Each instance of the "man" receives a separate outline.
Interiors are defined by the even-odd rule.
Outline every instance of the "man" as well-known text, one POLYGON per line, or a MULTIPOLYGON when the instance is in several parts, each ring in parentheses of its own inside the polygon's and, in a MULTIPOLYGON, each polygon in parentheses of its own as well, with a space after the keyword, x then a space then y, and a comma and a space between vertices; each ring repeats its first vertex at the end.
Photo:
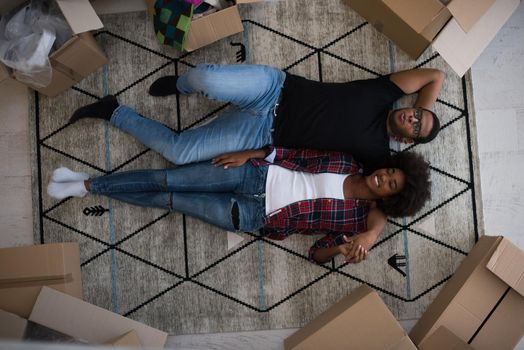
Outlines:
POLYGON ((71 118, 71 123, 86 117, 98 117, 110 121, 112 125, 128 133, 175 164, 185 164, 210 159, 224 153, 248 149, 257 149, 270 144, 285 147, 343 151, 352 154, 356 160, 363 164, 365 173, 369 173, 385 164, 389 158, 389 136, 405 143, 417 142, 422 143, 428 142, 435 138, 440 128, 438 118, 430 110, 437 98, 445 78, 444 72, 434 69, 418 69, 399 72, 374 79, 361 80, 344 83, 325 83, 313 81, 284 72, 276 68, 260 65, 217 65, 203 64, 180 76, 168 76, 160 78, 151 85, 149 92, 154 96, 164 96, 177 93, 182 94, 199 93, 211 99, 231 102, 235 107, 217 117, 210 123, 178 134, 155 121, 140 116, 128 107, 120 106, 114 97, 108 96, 98 102, 78 109, 71 118), (419 93, 413 108, 391 110, 392 104, 404 94, 419 93))

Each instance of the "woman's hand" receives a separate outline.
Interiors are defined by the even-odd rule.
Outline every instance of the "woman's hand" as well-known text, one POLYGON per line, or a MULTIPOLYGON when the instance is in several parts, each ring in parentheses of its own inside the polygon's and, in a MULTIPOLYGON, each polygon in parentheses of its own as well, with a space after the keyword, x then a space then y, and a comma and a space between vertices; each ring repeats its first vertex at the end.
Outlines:
POLYGON ((345 249, 341 249, 341 254, 345 256, 345 261, 349 263, 359 263, 366 259, 369 253, 369 249, 373 246, 374 241, 373 236, 365 233, 361 233, 356 235, 352 237, 343 236, 345 243, 341 245, 345 249))
POLYGON ((244 165, 249 159, 254 158, 262 158, 266 157, 266 151, 262 149, 258 150, 250 150, 234 152, 223 154, 216 157, 212 159, 212 164, 216 166, 222 166, 226 169, 233 167, 238 167, 244 165))

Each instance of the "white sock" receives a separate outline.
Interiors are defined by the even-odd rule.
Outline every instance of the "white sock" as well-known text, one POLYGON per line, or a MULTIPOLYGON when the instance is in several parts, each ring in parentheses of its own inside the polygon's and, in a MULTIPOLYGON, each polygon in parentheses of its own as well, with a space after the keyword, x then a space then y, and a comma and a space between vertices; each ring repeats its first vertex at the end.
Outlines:
POLYGON ((61 182, 67 182, 82 181, 87 180, 89 179, 89 175, 85 173, 81 172, 75 172, 65 167, 62 167, 55 169, 53 173, 52 180, 54 182, 60 183, 61 182))
POLYGON ((52 182, 48 183, 47 192, 51 197, 58 199, 63 199, 70 196, 77 197, 84 197, 88 192, 85 187, 84 181, 67 182, 52 182))

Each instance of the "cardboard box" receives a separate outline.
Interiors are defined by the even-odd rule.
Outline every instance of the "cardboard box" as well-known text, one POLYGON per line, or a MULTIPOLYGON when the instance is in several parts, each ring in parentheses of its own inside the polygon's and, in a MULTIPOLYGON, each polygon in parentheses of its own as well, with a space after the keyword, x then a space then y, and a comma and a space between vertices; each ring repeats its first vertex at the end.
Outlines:
POLYGON ((103 344, 105 346, 117 348, 121 347, 132 348, 142 348, 142 346, 138 337, 137 333, 133 330, 132 330, 122 335, 112 339, 108 341, 103 344))
POLYGON ((404 0, 343 0, 370 23, 414 59, 418 58, 432 42, 433 48, 441 54, 455 72, 461 76, 472 66, 474 62, 518 6, 520 0, 404 0))
POLYGON ((300 349, 305 350, 314 350, 321 349, 326 350, 333 349, 386 350, 416 350, 416 348, 377 293, 367 286, 363 285, 342 299, 308 324, 284 340, 284 350, 300 349))
POLYGON ((444 349, 449 350, 474 350, 474 348, 459 338, 445 327, 441 326, 429 337, 425 341, 421 343, 419 349, 422 350, 440 350, 444 349))
POLYGON ((441 326, 444 326, 461 339, 477 349, 513 349, 524 334, 524 288, 522 280, 524 275, 524 253, 504 238, 499 236, 483 236, 473 248, 452 277, 445 285, 411 331, 410 336, 415 344, 420 344, 441 326))
POLYGON ((47 287, 43 287, 30 315, 29 320, 70 336, 95 344, 102 344, 108 340, 121 335, 130 330, 134 330, 143 346, 153 348, 163 348, 167 338, 167 333, 122 316, 63 293, 47 287))
POLYGON ((80 266, 80 256, 78 243, 58 243, 23 247, 7 248, 0 249, 0 309, 10 312, 25 318, 28 317, 39 294, 41 287, 45 285, 82 299, 82 284, 80 266))
MULTIPOLYGON (((239 33, 244 31, 237 5, 241 4, 258 2, 263 0, 236 0, 236 5, 228 7, 224 9, 208 15, 199 18, 191 22, 185 46, 185 51, 192 51, 210 44, 223 38, 239 33)), ((154 6, 155 0, 145 0, 149 13, 154 14, 154 6)))
MULTIPOLYGON (((49 57, 53 70, 53 75, 52 82, 46 87, 42 87, 29 86, 45 95, 50 96, 54 96, 60 93, 74 85, 95 71, 107 62, 107 58, 103 51, 89 31, 100 29, 103 25, 88 0, 55 0, 60 8, 74 35, 62 47, 51 53, 49 57)), ((13 76, 10 70, 0 63, 0 82, 5 79, 13 76)), ((14 1, 12 7, 2 7, 3 10, 14 8, 20 2, 14 1)))

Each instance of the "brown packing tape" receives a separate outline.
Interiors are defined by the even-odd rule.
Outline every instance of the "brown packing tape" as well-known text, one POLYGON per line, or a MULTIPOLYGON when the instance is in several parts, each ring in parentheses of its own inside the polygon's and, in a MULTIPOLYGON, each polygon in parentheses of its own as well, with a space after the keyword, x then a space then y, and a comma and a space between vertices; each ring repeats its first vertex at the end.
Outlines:
POLYGON ((60 274, 52 276, 26 277, 24 278, 0 279, 0 288, 13 288, 33 286, 40 286, 54 284, 67 283, 72 281, 73 277, 71 273, 67 274, 60 274))

